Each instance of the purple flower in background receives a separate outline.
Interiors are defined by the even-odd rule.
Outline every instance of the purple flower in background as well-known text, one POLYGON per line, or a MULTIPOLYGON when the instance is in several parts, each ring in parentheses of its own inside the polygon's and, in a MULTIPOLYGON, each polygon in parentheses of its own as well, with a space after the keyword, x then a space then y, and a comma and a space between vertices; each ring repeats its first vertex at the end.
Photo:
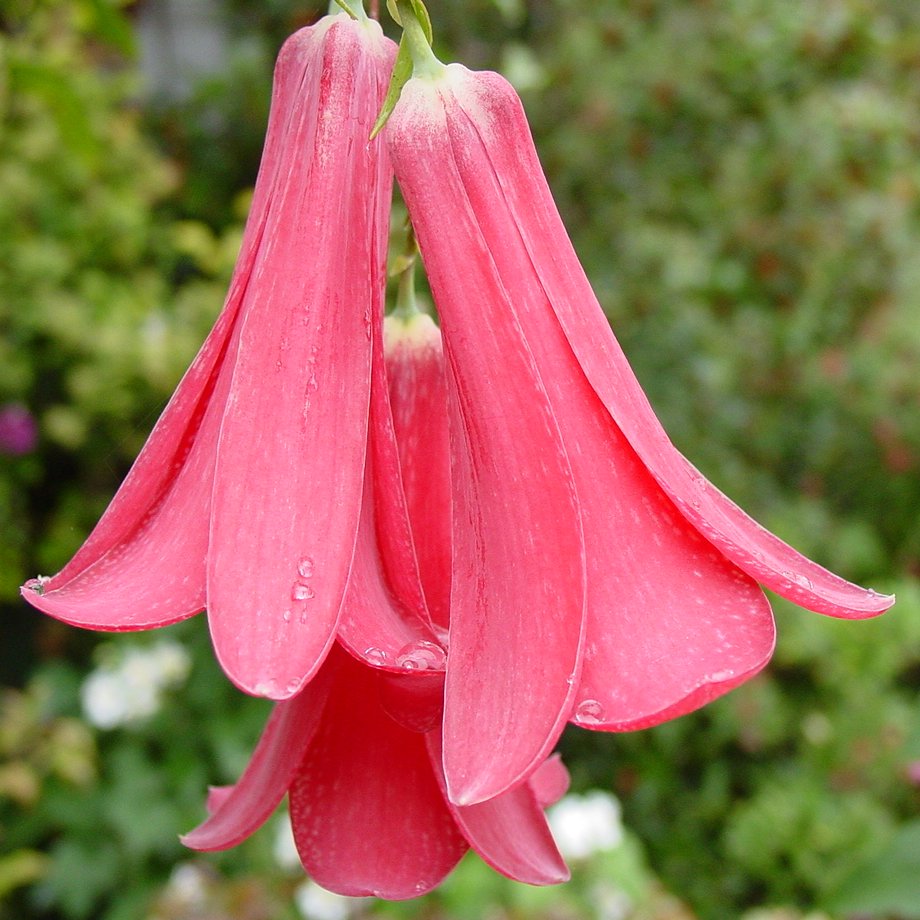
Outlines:
POLYGON ((36 447, 38 439, 38 429, 36 421, 27 408, 18 403, 9 403, 0 407, 0 454, 19 456, 31 453, 36 447))

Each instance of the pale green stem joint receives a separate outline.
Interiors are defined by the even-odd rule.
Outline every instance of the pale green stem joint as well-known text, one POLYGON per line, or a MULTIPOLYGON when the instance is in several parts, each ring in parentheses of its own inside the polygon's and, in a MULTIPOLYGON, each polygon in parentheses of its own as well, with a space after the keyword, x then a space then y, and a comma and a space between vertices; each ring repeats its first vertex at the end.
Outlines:
POLYGON ((397 0, 397 8, 403 30, 403 35, 411 57, 413 68, 413 76, 431 78, 440 76, 446 66, 435 56, 415 9, 411 0, 397 0))

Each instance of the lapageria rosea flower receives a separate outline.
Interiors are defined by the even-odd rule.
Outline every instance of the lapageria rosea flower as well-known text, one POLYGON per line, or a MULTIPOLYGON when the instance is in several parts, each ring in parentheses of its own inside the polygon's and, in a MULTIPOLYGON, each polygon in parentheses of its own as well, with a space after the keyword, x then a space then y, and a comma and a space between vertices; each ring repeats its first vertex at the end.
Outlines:
MULTIPOLYGON (((210 818, 182 839, 192 849, 211 850, 234 846, 262 825, 287 794, 295 841, 305 869, 314 880, 336 893, 400 899, 420 895, 438 884, 470 846, 495 870, 518 880, 541 885, 564 881, 569 874, 549 831, 542 809, 563 795, 569 779, 558 757, 548 758, 521 784, 488 802, 463 808, 448 801, 443 775, 441 731, 445 652, 440 642, 445 629, 427 633, 417 614, 418 582, 404 578, 413 569, 410 542, 386 539, 377 543, 375 577, 356 576, 350 584, 339 634, 342 647, 336 645, 311 683, 296 698, 277 704, 245 772, 235 786, 212 791, 208 802, 210 818)), ((361 543, 370 546, 376 526, 394 523, 388 507, 403 494, 399 481, 402 475, 412 529, 418 536, 420 574, 428 598, 445 613, 449 587, 450 527, 441 504, 448 477, 446 390, 439 331, 428 316, 420 314, 408 319, 388 317, 385 326, 387 380, 380 351, 375 351, 371 412, 372 495, 365 501, 361 543), (396 436, 378 416, 387 415, 390 395, 396 436)))
POLYGON ((569 872, 553 841, 542 810, 563 795, 568 776, 558 757, 549 758, 523 783, 491 801, 463 808, 447 800, 441 765, 440 723, 437 716, 426 733, 406 728, 382 702, 383 680, 413 682, 417 676, 407 671, 396 676, 368 667, 335 646, 315 678, 298 697, 277 704, 245 772, 234 787, 214 790, 209 797, 210 818, 182 839, 185 844, 200 851, 233 847, 261 826, 287 794, 295 842, 304 866, 310 877, 327 889, 346 895, 371 895, 391 899, 413 898, 436 887, 471 845, 496 871, 530 884, 550 884, 566 880, 569 872))
POLYGON ((569 241, 539 163, 520 101, 502 76, 442 65, 419 54, 416 74, 406 85, 385 129, 395 172, 412 219, 441 321, 446 355, 452 489, 452 567, 450 638, 444 717, 444 769, 451 800, 465 805, 486 800, 521 782, 552 749, 566 721, 599 731, 642 728, 688 712, 741 683, 764 666, 774 647, 774 618, 759 583, 809 610, 839 617, 872 617, 894 601, 849 583, 804 557, 755 522, 703 477, 668 439, 616 341, 569 241))
POLYGON ((367 141, 385 93, 395 49, 377 23, 340 13, 296 33, 285 43, 277 63, 266 143, 240 253, 224 309, 104 516, 75 556, 56 576, 28 581, 21 593, 37 608, 70 624, 106 630, 144 629, 168 624, 207 608, 216 654, 229 677, 244 690, 280 700, 296 693, 317 670, 334 639, 354 554, 364 491, 372 344, 380 333, 392 174, 378 142, 367 141))

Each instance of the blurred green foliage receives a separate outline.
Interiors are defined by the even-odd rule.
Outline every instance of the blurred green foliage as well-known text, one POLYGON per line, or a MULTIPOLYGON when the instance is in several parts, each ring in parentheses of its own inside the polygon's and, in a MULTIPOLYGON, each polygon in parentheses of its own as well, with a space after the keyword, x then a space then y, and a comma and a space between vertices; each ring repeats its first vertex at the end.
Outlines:
MULTIPOLYGON (((830 917, 920 917, 920 423, 920 5, 892 0, 614 0, 596 5, 567 0, 430 0, 438 50, 445 58, 505 71, 520 88, 559 207, 624 347, 675 442, 702 470, 766 525, 845 576, 900 595, 895 611, 875 622, 849 623, 820 618, 776 601, 780 643, 769 671, 703 711, 652 730, 615 736, 572 730, 562 742, 577 787, 614 787, 631 833, 627 849, 575 867, 575 881, 555 892, 533 891, 492 876, 474 860, 464 862, 442 891, 413 905, 360 907, 368 917, 603 917, 605 886, 632 894, 631 918, 742 916, 794 917, 822 908, 830 917)), ((7 688, 0 703, 0 918, 292 918, 299 877, 278 866, 267 831, 234 853, 207 859, 181 850, 175 835, 200 820, 206 784, 233 781, 257 733, 265 705, 234 694, 212 663, 203 622, 173 628, 194 655, 194 674, 158 715, 136 725, 100 732, 82 718, 78 692, 93 662, 94 639, 25 611, 15 593, 26 576, 59 569, 96 521, 220 307, 233 261, 267 114, 272 56, 285 35, 321 12, 313 2, 225 3, 228 29, 245 40, 221 74, 178 103, 145 98, 133 62, 135 39, 130 9, 118 0, 9 0, 0 11, 0 400, 26 406, 40 424, 37 451, 0 460, 0 598, 7 688), (199 873, 205 903, 186 904, 172 872, 177 865, 199 873)))

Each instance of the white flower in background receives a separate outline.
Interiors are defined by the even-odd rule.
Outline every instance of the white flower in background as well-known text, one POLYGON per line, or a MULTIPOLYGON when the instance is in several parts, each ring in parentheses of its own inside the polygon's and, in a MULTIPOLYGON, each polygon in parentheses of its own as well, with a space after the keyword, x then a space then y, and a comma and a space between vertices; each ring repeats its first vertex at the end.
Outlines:
POLYGON ((128 724, 153 715, 159 707, 163 692, 182 683, 187 678, 191 665, 189 656, 182 646, 167 640, 162 640, 152 645, 137 645, 125 648, 108 646, 104 651, 111 654, 86 678, 81 688, 81 700, 86 719, 97 728, 109 729, 128 724))
POLYGON ((615 849, 623 841, 623 830, 620 805, 616 797, 602 791, 593 791, 582 795, 569 794, 548 811, 548 818, 553 835, 562 854, 568 859, 577 860, 586 858, 599 851, 615 849))
POLYGON ((355 898, 339 895, 326 890, 311 880, 307 880, 304 884, 298 887, 294 896, 297 907, 302 916, 307 920, 347 920, 355 914, 371 898, 355 898))
POLYGON ((273 848, 273 855, 280 868, 290 871, 301 870, 302 866, 296 847, 289 815, 286 810, 277 820, 275 831, 275 838, 273 848))
POLYGON ((166 887, 165 893, 173 904, 186 908, 197 908, 205 905, 207 898, 208 880, 204 870, 199 866, 189 862, 181 863, 173 869, 166 887))

